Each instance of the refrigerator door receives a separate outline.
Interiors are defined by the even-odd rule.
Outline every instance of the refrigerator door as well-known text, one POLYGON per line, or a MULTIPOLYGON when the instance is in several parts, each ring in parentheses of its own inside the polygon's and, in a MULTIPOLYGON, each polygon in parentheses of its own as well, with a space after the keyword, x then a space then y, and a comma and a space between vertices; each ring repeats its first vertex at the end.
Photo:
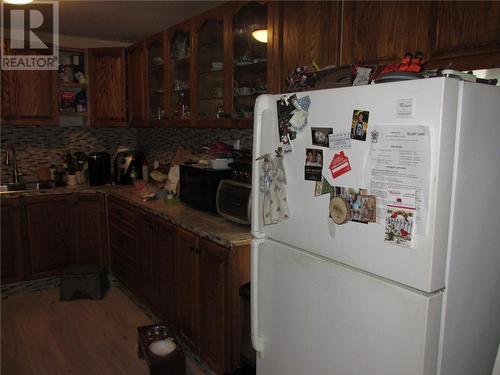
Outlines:
POLYGON ((257 358, 257 374, 262 375, 355 375, 369 375, 378 374, 391 375, 436 374, 439 333, 439 326, 442 298, 442 293, 430 295, 393 284, 353 269, 272 241, 265 240, 252 250, 254 258, 258 263, 258 280, 252 280, 252 292, 257 288, 257 301, 253 301, 255 309, 252 318, 257 318, 258 326, 253 334, 262 341, 261 351, 257 358))
POLYGON ((454 187, 452 195, 452 221, 450 229, 446 288, 443 309, 443 321, 442 325, 440 375, 492 374, 493 369, 500 342, 500 300, 499 296, 500 284, 500 240, 498 235, 500 226, 500 201, 497 190, 500 185, 500 170, 498 164, 500 160, 500 88, 462 82, 463 88, 459 109, 461 113, 457 135, 457 147, 455 162, 454 187))
MULTIPOLYGON (((253 178, 253 214, 252 231, 255 238, 268 238, 294 246, 426 292, 436 291, 444 287, 447 234, 448 229, 458 93, 458 80, 436 78, 365 86, 297 93, 298 98, 309 95, 311 102, 307 127, 293 141, 293 151, 285 154, 284 161, 287 183, 286 187, 290 218, 283 222, 272 225, 263 225, 262 214, 262 195, 259 191, 259 162, 254 163, 253 178), (429 185, 424 187, 428 192, 426 203, 428 210, 426 228, 420 228, 423 234, 415 236, 413 248, 406 248, 384 243, 384 220, 368 224, 349 222, 343 225, 335 225, 329 217, 329 195, 314 197, 315 182, 304 180, 304 167, 307 148, 319 148, 323 150, 323 175, 333 186, 367 188, 370 180, 367 166, 370 138, 365 141, 352 140, 352 148, 344 151, 349 159, 352 170, 334 180, 328 167, 335 151, 312 145, 311 127, 330 127, 335 132, 350 132, 354 109, 369 111, 368 134, 371 126, 403 126, 422 125, 427 127, 430 141, 430 158, 427 180, 429 185), (398 101, 409 99, 413 103, 411 116, 401 117, 398 113, 398 101)), ((265 153, 273 154, 279 143, 276 103, 280 96, 264 96, 257 98, 255 110, 254 133, 254 159, 265 153)))

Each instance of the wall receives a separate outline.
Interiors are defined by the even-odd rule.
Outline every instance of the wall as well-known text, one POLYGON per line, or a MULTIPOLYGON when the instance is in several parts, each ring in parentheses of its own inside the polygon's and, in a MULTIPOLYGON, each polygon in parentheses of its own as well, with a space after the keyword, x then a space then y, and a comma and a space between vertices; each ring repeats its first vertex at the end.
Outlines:
POLYGON ((1 172, 1 179, 8 182, 12 177, 12 167, 3 166, 5 155, 5 148, 10 144, 14 145, 17 155, 18 170, 28 176, 35 176, 38 168, 47 167, 52 163, 62 167, 61 155, 68 151, 72 153, 79 151, 87 153, 99 151, 103 151, 113 154, 117 146, 121 145, 134 148, 137 144, 137 130, 125 128, 118 129, 110 128, 78 128, 38 126, 0 126, 2 163, 1 172))

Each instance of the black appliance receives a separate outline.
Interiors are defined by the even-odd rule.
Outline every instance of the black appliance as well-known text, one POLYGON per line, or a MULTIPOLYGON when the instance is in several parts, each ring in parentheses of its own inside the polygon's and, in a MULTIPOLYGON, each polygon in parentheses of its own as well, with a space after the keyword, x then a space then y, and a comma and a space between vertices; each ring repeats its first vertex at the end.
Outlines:
POLYGON ((232 173, 232 169, 214 169, 192 165, 180 165, 180 200, 193 207, 214 212, 217 212, 216 201, 216 196, 218 187, 221 180, 230 178, 232 173))
POLYGON ((140 151, 125 151, 117 153, 115 158, 114 165, 114 183, 122 185, 129 185, 133 183, 132 175, 132 171, 136 172, 135 173, 135 179, 142 179, 142 167, 145 160, 144 154, 140 151))
POLYGON ((111 182, 111 172, 110 155, 105 152, 97 152, 91 153, 88 157, 88 167, 89 185, 94 186, 103 185, 111 182))

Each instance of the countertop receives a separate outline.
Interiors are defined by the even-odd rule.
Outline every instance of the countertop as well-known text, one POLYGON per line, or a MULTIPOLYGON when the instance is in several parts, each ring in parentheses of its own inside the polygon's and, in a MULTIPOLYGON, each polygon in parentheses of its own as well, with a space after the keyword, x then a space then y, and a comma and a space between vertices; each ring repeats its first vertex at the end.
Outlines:
POLYGON ((132 186, 108 186, 92 186, 58 187, 53 189, 12 192, 4 192, 0 193, 1 199, 12 197, 43 196, 62 194, 85 193, 103 193, 123 200, 154 215, 161 217, 172 223, 228 248, 232 248, 236 246, 248 244, 251 242, 250 227, 233 223, 226 220, 218 215, 202 211, 192 208, 181 202, 172 204, 167 204, 160 200, 144 202, 142 196, 143 192, 135 190, 132 186))

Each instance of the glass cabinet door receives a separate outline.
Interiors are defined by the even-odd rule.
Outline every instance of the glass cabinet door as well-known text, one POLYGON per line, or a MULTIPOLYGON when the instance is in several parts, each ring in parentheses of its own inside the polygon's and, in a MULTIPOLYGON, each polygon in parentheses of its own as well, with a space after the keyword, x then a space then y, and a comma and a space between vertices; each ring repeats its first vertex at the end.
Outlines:
POLYGON ((199 119, 219 119, 223 117, 224 111, 224 73, 223 20, 209 19, 198 29, 197 42, 197 110, 199 119))
POLYGON ((233 96, 232 119, 252 119, 254 106, 256 97, 260 94, 267 93, 267 6, 255 2, 251 2, 241 8, 233 17, 233 62, 234 66, 233 85, 233 96))
POLYGON ((170 102, 171 118, 178 120, 190 120, 190 107, 189 109, 191 94, 190 65, 190 36, 189 32, 178 31, 170 39, 170 77, 171 89, 170 102))
POLYGON ((165 64, 164 60, 163 41, 162 36, 158 36, 149 42, 148 47, 148 98, 149 105, 148 114, 149 120, 155 121, 161 120, 165 118, 165 89, 164 82, 165 72, 164 68, 165 64))

